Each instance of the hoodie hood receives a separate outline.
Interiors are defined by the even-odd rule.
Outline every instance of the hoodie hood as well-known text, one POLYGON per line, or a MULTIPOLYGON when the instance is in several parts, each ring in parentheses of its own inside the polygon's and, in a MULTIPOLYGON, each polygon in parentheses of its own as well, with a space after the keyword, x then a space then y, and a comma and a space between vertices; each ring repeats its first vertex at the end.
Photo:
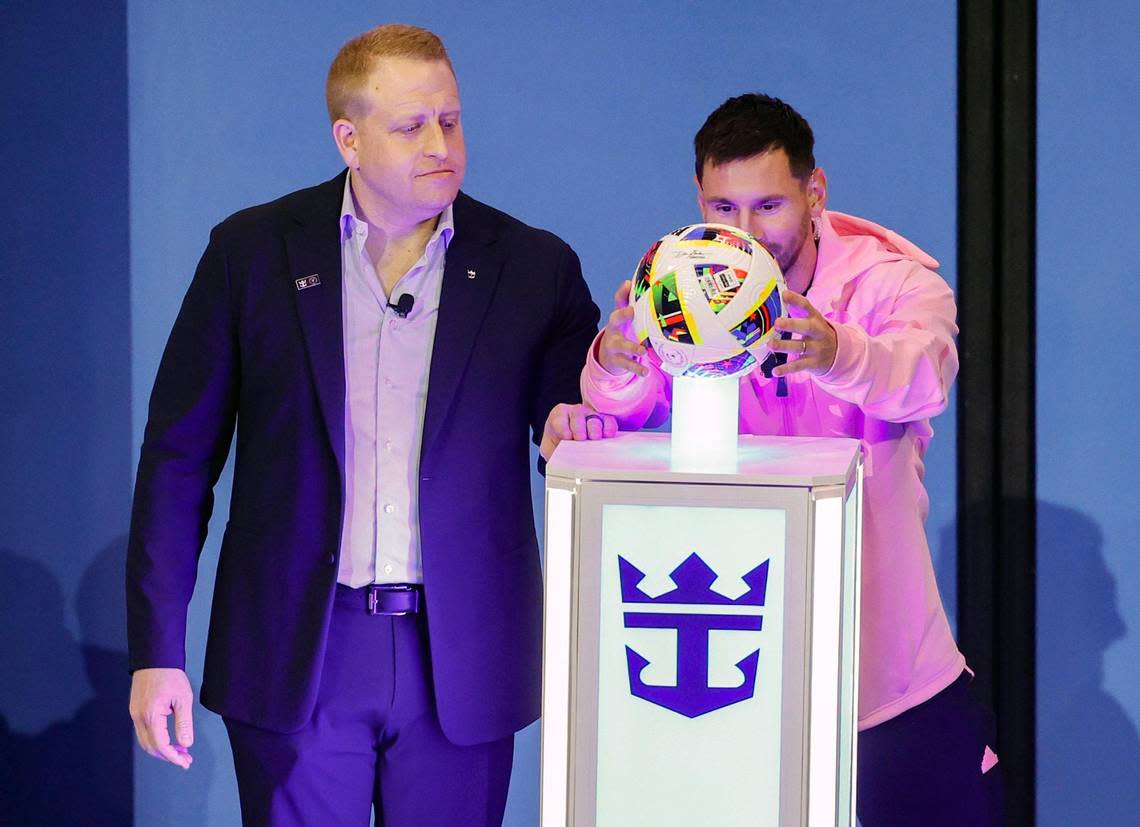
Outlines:
POLYGON ((897 233, 868 220, 838 212, 825 210, 817 224, 820 237, 816 271, 810 291, 811 302, 825 314, 837 300, 854 288, 854 282, 873 266, 882 263, 898 261, 909 261, 933 271, 939 266, 937 260, 897 233))
POLYGON ((875 239, 883 246, 885 252, 897 255, 887 256, 888 260, 896 260, 901 257, 913 259, 929 269, 937 269, 939 265, 938 261, 907 239, 895 232, 871 221, 836 211, 824 211, 824 217, 830 224, 839 238, 868 237, 875 239))

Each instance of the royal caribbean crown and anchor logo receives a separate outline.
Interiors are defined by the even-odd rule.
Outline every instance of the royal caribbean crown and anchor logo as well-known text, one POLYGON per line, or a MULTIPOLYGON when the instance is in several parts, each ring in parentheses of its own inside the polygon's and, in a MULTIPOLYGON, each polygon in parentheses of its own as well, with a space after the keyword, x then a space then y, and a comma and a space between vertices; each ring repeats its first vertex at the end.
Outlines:
POLYGON ((739 687, 709 687, 709 631, 714 630, 761 631, 763 616, 753 613, 718 613, 694 611, 699 606, 764 607, 770 561, 766 560, 742 577, 749 590, 737 598, 730 598, 710 589, 716 574, 695 551, 673 570, 670 577, 676 588, 653 598, 638 587, 646 575, 619 554, 618 559, 622 603, 626 605, 652 604, 656 612, 624 610, 625 628, 675 629, 677 633, 676 683, 673 687, 644 684, 640 674, 651 662, 627 644, 626 655, 631 693, 635 696, 688 717, 693 718, 753 698, 756 686, 759 649, 754 650, 735 665, 745 676, 739 687))

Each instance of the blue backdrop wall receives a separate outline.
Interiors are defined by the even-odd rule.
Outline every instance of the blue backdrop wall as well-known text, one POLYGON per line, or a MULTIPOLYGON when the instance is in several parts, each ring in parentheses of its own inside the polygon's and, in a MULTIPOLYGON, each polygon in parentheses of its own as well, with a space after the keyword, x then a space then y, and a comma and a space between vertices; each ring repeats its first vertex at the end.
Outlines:
MULTIPOLYGON (((591 2, 543 10, 530 3, 389 2, 365 8, 350 2, 134 3, 90 8, 56 1, 5 4, 3 29, 18 46, 0 56, 5 110, 24 116, 3 138, 5 169, 22 198, 5 200, 1 314, 13 353, 3 364, 4 444, 5 526, 0 575, 8 637, 0 681, 2 753, 14 766, 68 760, 105 780, 86 813, 108 813, 115 823, 165 824, 177 813, 207 825, 236 824, 236 791, 224 729, 213 715, 198 709, 194 768, 186 774, 133 750, 126 703, 120 574, 132 476, 150 387, 167 333, 211 226, 235 210, 330 177, 340 169, 323 109, 323 79, 332 55, 345 39, 385 19, 417 23, 437 31, 449 46, 460 80, 469 155, 468 193, 555 232, 577 248, 596 299, 607 313, 613 289, 657 235, 697 217, 692 181, 691 138, 707 113, 729 95, 757 89, 783 96, 809 117, 818 137, 817 157, 830 175, 832 207, 875 219, 907 235, 939 259, 952 285, 955 271, 956 30, 954 6, 886 1, 857 8, 837 2, 655 3, 647 16, 644 4, 591 2)), ((928 526, 947 608, 954 617, 954 408, 939 419, 927 469, 933 509, 928 526)), ((202 561, 188 640, 191 680, 199 680, 218 539, 228 504, 228 472, 219 485, 217 516, 202 561)), ((533 825, 537 808, 537 726, 519 737, 507 824, 533 825)), ((7 800, 3 810, 35 823, 40 809, 7 800)), ((52 775, 31 775, 50 798, 52 775)))
MULTIPOLYGON (((696 218, 692 176, 692 136, 710 110, 731 94, 758 88, 786 97, 805 113, 819 136, 818 158, 831 175, 833 207, 873 217, 915 239, 955 271, 955 26, 952 8, 916 14, 912 3, 883 3, 852 17, 848 6, 787 3, 704 5, 659 2, 648 17, 643 4, 591 3, 546 10, 529 3, 465 4, 386 3, 380 8, 335 1, 315 9, 301 4, 134 4, 130 5, 131 241, 134 435, 140 438, 145 401, 165 336, 211 225, 239 208, 327 178, 340 169, 323 109, 323 80, 330 59, 343 40, 384 19, 414 22, 438 32, 449 47, 459 76, 469 154, 468 192, 535 225, 554 229, 578 251, 597 302, 608 310, 611 294, 652 240, 668 229, 696 218)), ((198 802, 213 824, 224 824, 233 812, 235 794, 225 734, 216 718, 200 715, 195 771, 181 775, 140 756, 135 762, 138 822, 155 823, 173 802, 198 802)), ((944 416, 930 461, 934 533, 954 524, 953 424, 944 416)), ((521 826, 536 822, 537 726, 520 735, 507 823, 521 826)), ((198 677, 216 540, 212 540, 203 559, 189 642, 192 674, 198 677)), ((953 580, 953 548, 939 557, 940 569, 953 580)), ((220 530, 227 500, 218 505, 220 530)))
POLYGON ((1037 454, 1038 492, 1038 823, 1044 827, 1078 824, 1135 824, 1140 815, 1140 568, 1137 564, 1140 529, 1135 480, 1140 441, 1136 434, 1140 332, 1135 318, 1140 305, 1140 238, 1130 199, 1140 186, 1140 167, 1135 145, 1140 79, 1134 36, 1140 29, 1140 8, 1125 0, 1098 0, 1086 4, 1042 0, 1039 10, 1037 454))
POLYGON ((97 814, 103 823, 130 823, 133 754, 130 728, 124 726, 123 700, 127 691, 122 584, 126 523, 132 481, 128 190, 126 2, 110 0, 94 16, 77 0, 5 3, 0 11, 4 48, 0 50, 0 164, 5 194, 0 204, 0 327, 4 340, 0 381, 0 627, 0 821, 25 824, 67 824, 75 813, 97 814), (82 28, 67 22, 84 18, 82 28))

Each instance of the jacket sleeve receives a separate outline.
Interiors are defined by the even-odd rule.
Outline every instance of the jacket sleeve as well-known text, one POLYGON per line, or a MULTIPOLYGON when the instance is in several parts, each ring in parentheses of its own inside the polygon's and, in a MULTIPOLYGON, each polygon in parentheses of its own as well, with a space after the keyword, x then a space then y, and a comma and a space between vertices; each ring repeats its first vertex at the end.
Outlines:
POLYGON ((154 384, 136 480, 127 555, 126 578, 130 670, 149 667, 185 668, 185 639, 187 608, 195 583, 197 566, 213 504, 213 489, 228 456, 236 415, 239 362, 227 264, 216 229, 200 262, 169 337, 154 384))
POLYGON ((933 417, 946 408, 950 388, 958 372, 958 359, 954 338, 957 333, 953 292, 941 278, 919 265, 911 263, 892 299, 883 300, 888 309, 881 313, 876 310, 861 320, 862 324, 849 321, 831 321, 837 335, 837 353, 831 369, 814 380, 830 394, 860 407, 866 414, 885 421, 904 422, 933 417))
POLYGON ((597 358, 597 349, 602 334, 598 333, 589 347, 580 380, 583 401, 598 411, 615 417, 621 430, 634 431, 644 427, 654 427, 665 421, 669 414, 671 401, 671 379, 653 365, 649 365, 649 376, 640 377, 633 373, 615 377, 603 368, 597 358))
POLYGON ((530 416, 533 440, 536 445, 540 444, 547 417, 554 406, 561 403, 577 403, 580 399, 577 379, 583 360, 583 354, 597 331, 599 311, 592 299, 582 274, 579 258, 568 245, 562 244, 563 252, 555 270, 556 282, 555 315, 549 328, 538 367, 535 391, 531 397, 530 416))

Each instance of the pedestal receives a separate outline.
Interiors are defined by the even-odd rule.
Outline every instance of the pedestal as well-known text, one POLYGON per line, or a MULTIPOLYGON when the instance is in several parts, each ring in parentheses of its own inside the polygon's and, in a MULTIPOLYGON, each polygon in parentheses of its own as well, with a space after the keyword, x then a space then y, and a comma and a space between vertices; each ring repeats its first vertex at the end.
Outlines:
POLYGON ((547 466, 541 820, 543 827, 710 825, 854 825, 861 472, 859 442, 849 439, 741 437, 734 472, 671 471, 669 434, 636 434, 592 442, 563 442, 547 466))

